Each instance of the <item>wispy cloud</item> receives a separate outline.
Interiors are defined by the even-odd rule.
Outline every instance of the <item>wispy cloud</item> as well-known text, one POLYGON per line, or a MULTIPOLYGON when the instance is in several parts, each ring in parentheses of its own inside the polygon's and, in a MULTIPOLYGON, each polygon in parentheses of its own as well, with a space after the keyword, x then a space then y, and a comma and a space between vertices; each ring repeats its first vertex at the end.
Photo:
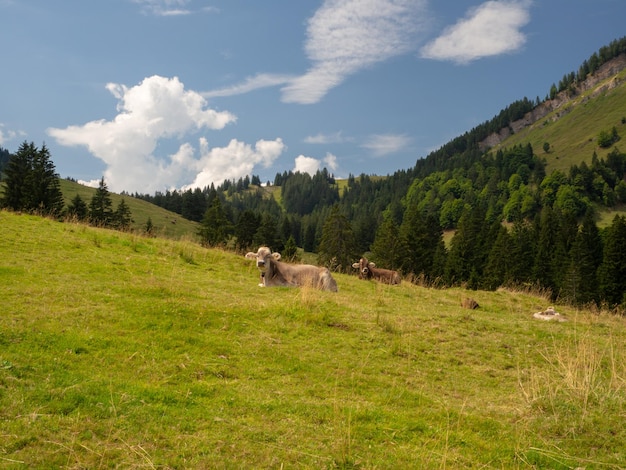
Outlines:
POLYGON ((313 136, 307 136, 304 140, 305 143, 312 144, 332 144, 348 142, 355 140, 343 135, 342 131, 339 131, 335 133, 327 134, 319 133, 313 136))
POLYGON ((288 83, 294 76, 274 74, 258 74, 247 78, 241 83, 219 89, 201 93, 203 97, 207 98, 233 96, 250 92, 257 89, 281 85, 288 83))
POLYGON ((46 131, 62 145, 71 146, 85 146, 91 154, 106 163, 105 179, 112 190, 151 192, 173 187, 203 187, 212 183, 220 183, 225 179, 234 179, 250 174, 256 165, 269 166, 282 152, 285 146, 280 138, 272 141, 259 140, 254 146, 234 140, 223 148, 210 148, 205 138, 199 138, 198 151, 192 144, 184 141, 185 137, 202 130, 219 130, 236 121, 236 116, 227 111, 216 111, 207 107, 207 101, 197 92, 185 89, 183 83, 176 78, 153 76, 132 87, 111 83, 106 88, 118 99, 117 116, 111 121, 102 120, 92 121, 80 126, 70 126, 64 129, 51 128, 46 131), (158 143, 165 139, 177 139, 180 143, 178 151, 171 155, 155 155, 158 143))
POLYGON ((16 131, 8 129, 5 129, 5 125, 2 123, 0 123, 0 145, 4 145, 7 142, 14 139, 19 135, 24 137, 25 133, 21 131, 16 131))
POLYGON ((213 13, 218 11, 218 9, 214 7, 203 7, 196 10, 189 7, 191 0, 131 0, 135 3, 140 4, 142 13, 157 16, 182 16, 191 14, 197 11, 209 12, 213 13))
POLYGON ((377 134, 369 137, 361 146, 371 151, 374 156, 380 157, 395 153, 405 149, 410 145, 412 139, 408 136, 403 134, 377 134))
POLYGON ((261 88, 282 85, 282 101, 290 103, 311 104, 318 102, 333 88, 339 85, 351 75, 388 59, 417 49, 417 36, 427 29, 427 0, 327 0, 308 21, 304 49, 312 64, 308 71, 302 75, 259 74, 245 79, 242 83, 221 89, 202 93, 204 97, 227 96, 245 93, 261 88))
POLYGON ((419 0, 326 0, 322 6, 308 21, 305 51, 312 64, 311 68, 303 75, 296 78, 282 88, 282 101, 305 104, 316 103, 331 89, 342 83, 347 77, 363 69, 393 57, 407 53, 415 47, 415 35, 424 29, 427 1, 419 0))
POLYGON ((526 36, 519 30, 530 21, 529 11, 531 4, 530 0, 497 1, 493 0, 484 3, 478 7, 471 9, 466 16, 455 24, 445 29, 439 37, 424 46, 421 50, 421 57, 440 60, 448 60, 461 64, 465 64, 484 57, 493 56, 513 52, 521 48, 526 43, 526 36))

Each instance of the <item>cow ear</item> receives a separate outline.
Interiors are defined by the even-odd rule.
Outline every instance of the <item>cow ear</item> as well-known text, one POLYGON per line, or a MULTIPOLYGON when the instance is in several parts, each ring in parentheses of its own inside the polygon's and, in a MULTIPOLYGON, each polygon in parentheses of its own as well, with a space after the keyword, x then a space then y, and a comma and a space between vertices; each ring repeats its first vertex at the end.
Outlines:
POLYGON ((273 258, 278 261, 279 260, 281 259, 281 254, 277 252, 273 252, 275 253, 272 253, 273 258))
POLYGON ((360 267, 359 263, 353 263, 352 266, 355 269, 359 269, 360 267))
POLYGON ((369 262, 368 265, 368 267, 372 268, 376 266, 377 265, 373 262, 369 262))
POLYGON ((245 256, 246 259, 253 259, 257 258, 257 253, 253 252, 248 252, 245 256))

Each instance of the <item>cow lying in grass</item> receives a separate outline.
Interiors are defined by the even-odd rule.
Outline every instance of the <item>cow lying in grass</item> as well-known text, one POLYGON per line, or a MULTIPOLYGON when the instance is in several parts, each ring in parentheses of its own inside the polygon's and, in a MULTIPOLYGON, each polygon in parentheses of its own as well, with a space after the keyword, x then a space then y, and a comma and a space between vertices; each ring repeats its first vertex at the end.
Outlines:
POLYGON ((362 257, 358 263, 353 263, 352 267, 359 270, 359 279, 369 280, 374 279, 382 283, 394 285, 397 285, 401 283, 401 279, 399 273, 393 270, 378 268, 375 267, 375 263, 371 262, 366 258, 362 257))
POLYGON ((256 259, 256 264, 261 273, 261 283, 258 285, 264 287, 281 286, 309 286, 328 291, 337 292, 337 285, 328 268, 309 265, 288 264, 280 261, 281 256, 279 252, 272 253, 268 247, 263 246, 259 248, 257 252, 249 252, 244 256, 248 259, 256 259))

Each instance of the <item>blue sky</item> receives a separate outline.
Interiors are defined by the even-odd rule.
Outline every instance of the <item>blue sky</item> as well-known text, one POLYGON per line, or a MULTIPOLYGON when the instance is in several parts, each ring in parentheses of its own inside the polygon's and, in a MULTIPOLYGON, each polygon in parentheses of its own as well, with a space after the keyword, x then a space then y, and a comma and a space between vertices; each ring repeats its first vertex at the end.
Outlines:
POLYGON ((410 167, 446 142, 490 118, 517 99, 545 97, 550 87, 604 45, 625 35, 626 2, 622 0, 262 0, 0 0, 0 36, 2 67, 0 78, 0 146, 14 152, 24 140, 49 147, 58 173, 92 184, 104 176, 110 190, 149 193, 174 188, 200 187, 249 175, 257 175, 272 182, 276 173, 290 170, 314 172, 325 167, 339 178, 362 173, 384 175, 410 167))

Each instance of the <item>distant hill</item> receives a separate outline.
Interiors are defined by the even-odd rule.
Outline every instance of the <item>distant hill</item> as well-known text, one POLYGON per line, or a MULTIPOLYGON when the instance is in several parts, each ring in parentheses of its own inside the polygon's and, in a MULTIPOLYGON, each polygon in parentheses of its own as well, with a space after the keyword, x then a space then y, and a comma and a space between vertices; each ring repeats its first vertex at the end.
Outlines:
MULTIPOLYGON (((143 231, 149 218, 151 219, 156 234, 168 238, 195 237, 198 226, 196 222, 190 221, 173 212, 166 210, 151 203, 128 195, 123 195, 111 193, 111 197, 114 210, 123 198, 131 210, 133 221, 131 227, 138 231, 143 231)), ((96 189, 65 179, 60 179, 61 189, 67 206, 78 193, 83 200, 88 205, 95 193, 96 189)))

